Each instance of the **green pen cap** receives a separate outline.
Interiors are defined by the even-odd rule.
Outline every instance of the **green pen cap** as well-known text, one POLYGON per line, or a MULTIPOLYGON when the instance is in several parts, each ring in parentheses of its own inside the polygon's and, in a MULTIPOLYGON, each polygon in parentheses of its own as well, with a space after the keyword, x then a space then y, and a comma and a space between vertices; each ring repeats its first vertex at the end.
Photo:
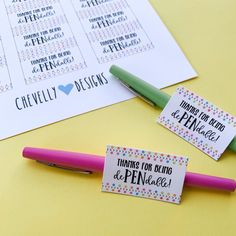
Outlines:
POLYGON ((169 101, 170 97, 168 94, 151 85, 143 80, 115 65, 112 65, 110 69, 110 73, 116 77, 123 83, 133 91, 146 100, 147 100, 155 106, 157 106, 163 109, 169 101))

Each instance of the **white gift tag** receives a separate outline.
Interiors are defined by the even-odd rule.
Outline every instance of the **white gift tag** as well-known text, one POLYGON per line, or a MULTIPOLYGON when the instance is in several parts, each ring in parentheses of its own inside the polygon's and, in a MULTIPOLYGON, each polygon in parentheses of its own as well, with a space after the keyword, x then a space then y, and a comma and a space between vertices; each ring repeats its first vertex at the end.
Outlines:
POLYGON ((158 119, 158 122, 181 137, 201 150, 217 161, 236 134, 236 118, 220 109, 211 103, 199 96, 183 87, 178 87, 176 92, 165 107, 158 119))
POLYGON ((180 203, 183 185, 186 171, 186 167, 188 163, 188 158, 177 156, 129 148, 108 146, 103 175, 102 191, 122 194, 159 200, 174 203, 180 203))

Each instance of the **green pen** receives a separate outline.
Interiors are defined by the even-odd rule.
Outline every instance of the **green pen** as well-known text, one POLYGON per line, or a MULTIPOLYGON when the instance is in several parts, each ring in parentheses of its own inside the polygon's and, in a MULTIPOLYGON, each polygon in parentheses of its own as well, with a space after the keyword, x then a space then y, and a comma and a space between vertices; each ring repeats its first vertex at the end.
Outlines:
MULTIPOLYGON (((119 67, 113 64, 110 68, 110 73, 120 80, 120 82, 131 91, 136 95, 155 107, 160 107, 162 110, 165 107, 171 97, 171 96, 155 87, 141 79, 130 73, 119 67)), ((234 138, 231 142, 227 148, 235 152, 236 152, 236 137, 234 137, 234 138)))

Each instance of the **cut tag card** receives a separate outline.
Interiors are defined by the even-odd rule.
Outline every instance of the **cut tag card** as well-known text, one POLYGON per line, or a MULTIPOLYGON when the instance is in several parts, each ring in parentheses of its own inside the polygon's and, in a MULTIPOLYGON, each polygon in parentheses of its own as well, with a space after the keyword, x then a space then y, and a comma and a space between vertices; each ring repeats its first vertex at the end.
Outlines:
POLYGON ((130 148, 108 146, 106 156, 103 176, 102 191, 122 194, 158 200, 179 204, 180 202, 188 161, 186 157, 170 155, 166 154, 130 148))
POLYGON ((236 134, 236 118, 222 110, 206 100, 183 87, 178 87, 176 92, 165 107, 158 119, 158 122, 181 137, 201 150, 217 161, 236 134))

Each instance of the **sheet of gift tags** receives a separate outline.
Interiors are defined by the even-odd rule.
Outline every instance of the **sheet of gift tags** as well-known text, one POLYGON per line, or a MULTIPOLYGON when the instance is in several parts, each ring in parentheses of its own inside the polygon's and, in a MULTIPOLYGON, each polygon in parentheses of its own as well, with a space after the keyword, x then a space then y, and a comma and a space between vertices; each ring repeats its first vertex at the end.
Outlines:
POLYGON ((0 139, 2 139, 92 110, 126 100, 134 96, 126 90, 109 74, 109 68, 112 64, 116 63, 157 87, 161 88, 196 76, 195 72, 169 32, 163 24, 155 11, 147 0, 117 0, 0 0, 0 104, 1 108, 0 125, 0 139))

